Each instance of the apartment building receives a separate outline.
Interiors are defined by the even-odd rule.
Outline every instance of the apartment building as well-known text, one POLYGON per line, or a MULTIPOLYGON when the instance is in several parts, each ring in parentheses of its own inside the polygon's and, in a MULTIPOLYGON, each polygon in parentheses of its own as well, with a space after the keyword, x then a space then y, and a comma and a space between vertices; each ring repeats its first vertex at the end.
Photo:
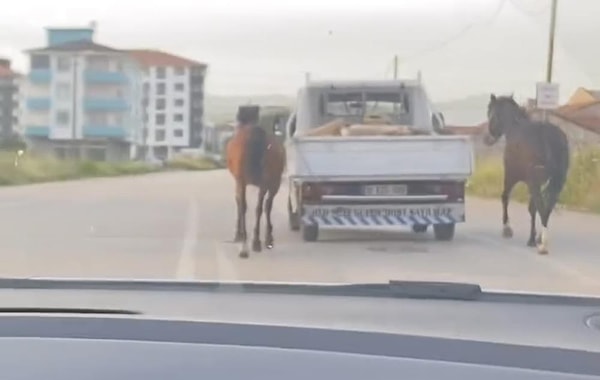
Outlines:
POLYGON ((21 122, 24 128, 24 134, 31 148, 35 151, 54 155, 60 158, 83 158, 97 160, 119 160, 130 159, 138 154, 137 149, 142 143, 143 121, 141 73, 135 60, 125 51, 94 42, 95 27, 81 28, 46 28, 47 46, 26 51, 30 59, 30 71, 24 82, 23 90, 25 103, 21 122))
POLYGON ((200 147, 202 140, 204 112, 204 87, 207 65, 202 63, 161 51, 145 49, 129 50, 130 55, 138 64, 143 74, 143 96, 142 103, 144 110, 144 130, 143 137, 144 143, 141 149, 146 157, 152 157, 160 159, 170 158, 183 148, 195 148, 200 147))
POLYGON ((11 60, 0 58, 0 140, 11 137, 16 130, 18 124, 19 110, 19 82, 21 75, 13 70, 11 67, 11 60))

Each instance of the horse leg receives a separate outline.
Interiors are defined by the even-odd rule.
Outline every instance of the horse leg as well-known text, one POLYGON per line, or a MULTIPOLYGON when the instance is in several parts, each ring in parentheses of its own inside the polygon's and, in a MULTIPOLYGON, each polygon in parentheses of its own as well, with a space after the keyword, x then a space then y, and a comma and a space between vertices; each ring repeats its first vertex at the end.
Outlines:
POLYGON ((263 206, 266 192, 266 188, 260 186, 259 190, 258 199, 256 207, 256 217, 252 247, 253 251, 258 252, 262 250, 260 238, 260 226, 263 209, 263 206))
POLYGON ((239 223, 241 236, 239 258, 248 258, 248 249, 247 238, 246 219, 247 203, 246 196, 246 183, 239 183, 237 192, 239 205, 240 205, 240 219, 239 223))
POLYGON ((545 206, 540 187, 539 182, 535 181, 537 182, 529 184, 529 190, 535 207, 539 213, 542 224, 542 229, 541 233, 537 239, 537 249, 539 254, 547 254, 548 250, 547 246, 548 240, 547 223, 549 214, 545 206))
POLYGON ((242 198, 241 194, 243 190, 244 191, 242 182, 236 181, 235 188, 235 203, 237 207, 237 218, 235 224, 235 234, 233 238, 233 243, 241 243, 244 238, 242 234, 242 220, 243 216, 242 211, 242 198))
POLYGON ((510 196, 512 190, 515 185, 518 181, 511 177, 505 168, 504 182, 504 186, 503 191, 501 196, 503 212, 502 220, 503 224, 503 237, 507 238, 511 238, 513 235, 513 231, 509 223, 508 208, 510 196))
POLYGON ((271 217, 272 210, 274 199, 277 191, 270 190, 267 197, 265 204, 266 221, 267 225, 266 230, 265 243, 268 249, 272 249, 274 245, 273 228, 271 217))
POLYGON ((528 208, 530 215, 531 218, 530 235, 529 239, 527 243, 527 246, 531 247, 535 247, 536 245, 536 212, 537 212, 534 201, 532 196, 530 196, 530 198, 528 208))

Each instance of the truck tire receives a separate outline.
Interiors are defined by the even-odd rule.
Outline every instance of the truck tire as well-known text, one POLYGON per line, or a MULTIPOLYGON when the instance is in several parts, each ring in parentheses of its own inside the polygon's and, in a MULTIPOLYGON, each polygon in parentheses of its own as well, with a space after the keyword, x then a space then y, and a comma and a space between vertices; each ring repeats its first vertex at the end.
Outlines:
POLYGON ((453 240, 455 232, 455 224, 437 224, 439 225, 434 225, 434 235, 436 239, 436 240, 443 241, 449 241, 453 240))
POLYGON ((300 230, 300 218, 298 212, 293 212, 292 207, 291 200, 288 195, 288 212, 289 226, 292 231, 296 231, 300 230))
POLYGON ((418 233, 424 233, 427 231, 428 227, 428 225, 413 225, 412 228, 413 232, 418 233))
POLYGON ((311 242, 315 242, 318 238, 319 231, 318 226, 317 224, 306 224, 302 226, 302 236, 304 241, 311 242))

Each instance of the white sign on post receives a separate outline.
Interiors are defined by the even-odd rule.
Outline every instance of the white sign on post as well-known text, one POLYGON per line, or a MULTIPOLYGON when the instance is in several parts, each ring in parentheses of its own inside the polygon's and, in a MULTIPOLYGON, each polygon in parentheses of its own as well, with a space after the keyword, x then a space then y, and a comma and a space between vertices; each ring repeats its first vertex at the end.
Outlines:
POLYGON ((538 82, 536 86, 536 98, 537 108, 547 110, 554 109, 559 106, 559 85, 555 83, 538 82))

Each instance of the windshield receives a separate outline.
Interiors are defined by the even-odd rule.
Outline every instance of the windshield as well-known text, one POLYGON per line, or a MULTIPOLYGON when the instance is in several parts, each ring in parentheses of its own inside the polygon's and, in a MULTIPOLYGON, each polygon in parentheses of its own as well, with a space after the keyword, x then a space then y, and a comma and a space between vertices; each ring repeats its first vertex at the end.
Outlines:
POLYGON ((401 124, 410 122, 409 107, 409 97, 406 91, 400 90, 393 92, 383 89, 378 91, 372 90, 365 92, 356 92, 330 93, 323 96, 325 104, 325 109, 324 116, 329 119, 333 117, 341 117, 347 120, 357 119, 362 121, 365 117, 381 119, 388 123, 397 123, 401 124))
POLYGON ((398 280, 470 282, 487 289, 600 295, 600 93, 597 45, 599 0, 560 1, 553 44, 550 50, 551 0, 410 0, 355 2, 302 1, 150 2, 141 7, 134 2, 57 0, 47 3, 21 0, 0 12, 0 277, 33 277, 356 283, 398 280))

